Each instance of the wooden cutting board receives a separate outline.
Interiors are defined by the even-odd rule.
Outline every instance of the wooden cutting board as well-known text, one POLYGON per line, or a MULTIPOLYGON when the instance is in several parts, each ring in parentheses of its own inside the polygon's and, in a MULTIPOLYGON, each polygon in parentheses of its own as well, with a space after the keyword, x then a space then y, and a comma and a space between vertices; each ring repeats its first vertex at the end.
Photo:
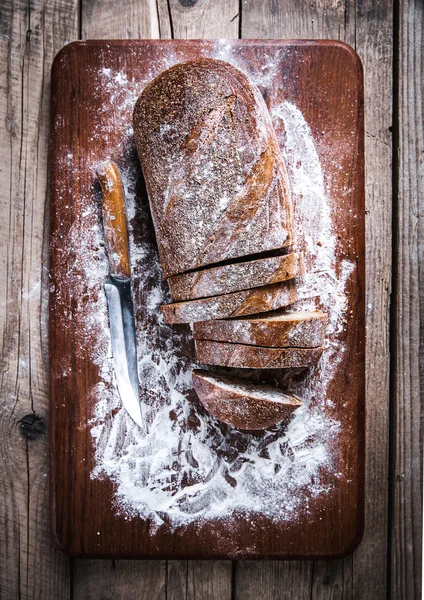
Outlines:
POLYGON ((95 41, 71 43, 55 59, 52 75, 51 135, 50 365, 52 522, 58 545, 73 556, 176 558, 325 558, 351 552, 361 539, 364 515, 365 365, 364 165, 363 84, 361 63, 352 49, 338 42, 286 41, 154 41, 95 41), (201 406, 190 386, 190 369, 195 362, 190 327, 168 327, 158 317, 158 303, 168 301, 166 284, 161 281, 153 230, 144 185, 132 137, 131 116, 135 99, 149 80, 173 63, 206 55, 233 63, 258 84, 269 109, 289 170, 300 245, 306 250, 309 276, 299 283, 300 307, 319 305, 331 315, 327 347, 317 368, 285 371, 238 372, 242 377, 273 383, 302 395, 304 403, 291 420, 263 433, 239 432, 214 420, 201 406), (94 171, 96 164, 109 157, 122 169, 126 189, 143 413, 146 425, 141 432, 123 411, 115 386, 103 282, 108 274, 101 225, 101 198, 94 171))

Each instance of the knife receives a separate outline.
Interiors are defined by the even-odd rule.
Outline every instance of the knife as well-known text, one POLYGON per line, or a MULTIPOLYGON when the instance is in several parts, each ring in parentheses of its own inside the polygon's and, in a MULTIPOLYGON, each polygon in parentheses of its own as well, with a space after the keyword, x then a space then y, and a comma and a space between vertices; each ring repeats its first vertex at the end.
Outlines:
POLYGON ((118 391, 123 405, 133 420, 141 427, 142 423, 139 393, 134 312, 131 291, 131 277, 128 236, 123 185, 117 166, 109 160, 98 165, 96 172, 102 191, 102 212, 105 240, 110 270, 110 274, 104 285, 108 308, 113 361, 118 391))

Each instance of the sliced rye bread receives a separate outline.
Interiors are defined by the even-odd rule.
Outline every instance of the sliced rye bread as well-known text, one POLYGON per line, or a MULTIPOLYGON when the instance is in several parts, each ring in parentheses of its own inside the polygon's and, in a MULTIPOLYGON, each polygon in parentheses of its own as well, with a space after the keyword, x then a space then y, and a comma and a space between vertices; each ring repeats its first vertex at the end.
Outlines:
POLYGON ((187 323, 212 319, 223 319, 271 311, 291 304, 297 300, 297 291, 294 279, 262 287, 213 297, 174 303, 160 306, 165 322, 170 324, 187 323))
POLYGON ((170 290, 174 301, 181 301, 206 297, 216 296, 228 293, 254 288, 292 279, 304 274, 304 261, 302 253, 292 253, 282 256, 277 256, 219 266, 173 276, 168 279, 170 290))
POLYGON ((270 313, 255 317, 245 317, 228 320, 217 320, 198 322, 193 325, 193 338, 201 340, 209 340, 268 347, 301 347, 306 348, 322 346, 324 342, 328 318, 322 311, 292 312, 282 312, 270 313))
POLYGON ((269 113, 261 93, 242 72, 225 62, 207 58, 200 59, 177 64, 161 73, 147 85, 136 102, 133 117, 134 136, 147 188, 164 277, 235 258, 277 249, 295 243, 292 205, 286 168, 275 135, 269 113))
POLYGON ((309 367, 317 363, 323 351, 323 347, 313 348, 276 348, 238 344, 205 340, 195 340, 196 357, 199 362, 210 365, 239 368, 266 369, 270 368, 275 369, 286 368, 309 367))
POLYGON ((193 386, 200 400, 207 410, 219 420, 239 429, 248 430, 261 430, 272 426, 286 418, 295 410, 302 405, 301 399, 296 396, 284 394, 279 390, 270 386, 255 384, 238 380, 206 371, 198 370, 193 372, 193 386))

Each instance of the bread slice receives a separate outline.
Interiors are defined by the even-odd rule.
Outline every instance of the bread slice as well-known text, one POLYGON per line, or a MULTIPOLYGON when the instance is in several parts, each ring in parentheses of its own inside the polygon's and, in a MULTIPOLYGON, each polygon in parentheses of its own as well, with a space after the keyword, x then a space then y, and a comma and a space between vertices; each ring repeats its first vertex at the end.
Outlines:
POLYGON ((326 314, 321 311, 290 312, 282 312, 270 313, 255 317, 246 317, 228 320, 218 320, 198 322, 193 325, 193 338, 201 340, 209 340, 269 347, 317 347, 322 346, 324 342, 327 323, 328 319, 326 314))
POLYGON ((258 369, 275 368, 285 368, 308 367, 317 363, 323 351, 323 347, 313 348, 276 348, 227 343, 204 340, 195 340, 196 356, 198 361, 205 364, 230 367, 258 369))
POLYGON ((254 384, 215 374, 207 371, 198 370, 193 372, 193 386, 200 400, 207 410, 219 420, 239 429, 248 430, 261 430, 272 426, 286 418, 295 410, 302 405, 302 401, 297 396, 284 394, 279 390, 270 386, 254 384))
POLYGON ((168 280, 172 297, 176 301, 187 300, 220 295, 233 292, 262 286, 294 278, 304 274, 304 261, 302 253, 292 253, 282 256, 277 256, 219 266, 182 274, 171 277, 168 280))
POLYGON ((177 64, 160 74, 146 86, 135 105, 133 119, 134 134, 148 193, 164 277, 235 258, 281 248, 294 243, 294 229, 291 200, 286 169, 275 135, 269 113, 260 92, 243 73, 227 63, 207 58, 177 64))
POLYGON ((295 282, 292 280, 287 282, 283 282, 249 290, 241 291, 214 297, 162 305, 161 309, 165 322, 170 324, 187 323, 212 319, 222 319, 271 311, 291 304, 296 301, 298 296, 295 282))

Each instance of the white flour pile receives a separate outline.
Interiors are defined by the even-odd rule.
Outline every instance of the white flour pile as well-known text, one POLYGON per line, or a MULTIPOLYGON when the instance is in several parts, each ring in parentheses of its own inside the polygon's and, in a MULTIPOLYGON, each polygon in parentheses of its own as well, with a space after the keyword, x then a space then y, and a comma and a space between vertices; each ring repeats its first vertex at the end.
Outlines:
MULTIPOLYGON (((191 343, 190 337, 163 324, 158 305, 169 300, 161 283, 157 253, 154 243, 135 244, 132 223, 135 215, 145 223, 148 215, 135 206, 135 187, 139 171, 132 138, 131 115, 135 99, 149 79, 178 60, 171 54, 165 62, 152 65, 148 80, 141 82, 128 81, 125 74, 104 68, 97 76, 98 85, 109 90, 114 116, 106 125, 107 114, 100 116, 98 135, 107 136, 107 127, 122 129, 122 146, 115 151, 125 158, 124 176, 128 209, 135 288, 140 289, 143 314, 150 315, 149 323, 137 323, 139 377, 144 390, 142 401, 143 429, 137 427, 123 408, 114 383, 106 305, 102 285, 108 271, 98 211, 90 208, 90 198, 84 216, 85 229, 77 224, 75 243, 79 244, 83 271, 86 276, 87 293, 96 298, 83 318, 85 327, 97 341, 93 352, 104 381, 90 391, 96 407, 90 423, 95 456, 92 478, 109 477, 115 484, 116 510, 129 518, 135 516, 151 520, 153 528, 165 522, 174 527, 203 519, 223 518, 236 511, 265 514, 278 521, 295 520, 307 511, 312 497, 329 492, 322 482, 322 474, 334 471, 332 449, 337 446, 339 423, 326 415, 327 391, 344 348, 337 337, 342 330, 346 302, 345 285, 354 265, 344 263, 339 273, 334 266, 336 241, 332 228, 332 217, 319 159, 310 129, 299 110, 287 101, 270 109, 288 168, 295 206, 297 234, 306 244, 311 257, 310 270, 301 287, 299 308, 308 310, 318 304, 330 314, 326 349, 320 362, 301 383, 288 379, 286 388, 302 397, 304 403, 286 426, 277 426, 259 436, 220 427, 215 419, 201 410, 190 393, 192 364, 188 363, 181 350, 191 343), (92 245, 98 247, 97 262, 92 260, 92 245)), ((272 86, 274 63, 270 62, 254 75, 232 58, 230 45, 217 42, 215 57, 227 60, 243 70, 259 85, 272 86)), ((93 181, 95 163, 108 157, 92 156, 93 181)))

